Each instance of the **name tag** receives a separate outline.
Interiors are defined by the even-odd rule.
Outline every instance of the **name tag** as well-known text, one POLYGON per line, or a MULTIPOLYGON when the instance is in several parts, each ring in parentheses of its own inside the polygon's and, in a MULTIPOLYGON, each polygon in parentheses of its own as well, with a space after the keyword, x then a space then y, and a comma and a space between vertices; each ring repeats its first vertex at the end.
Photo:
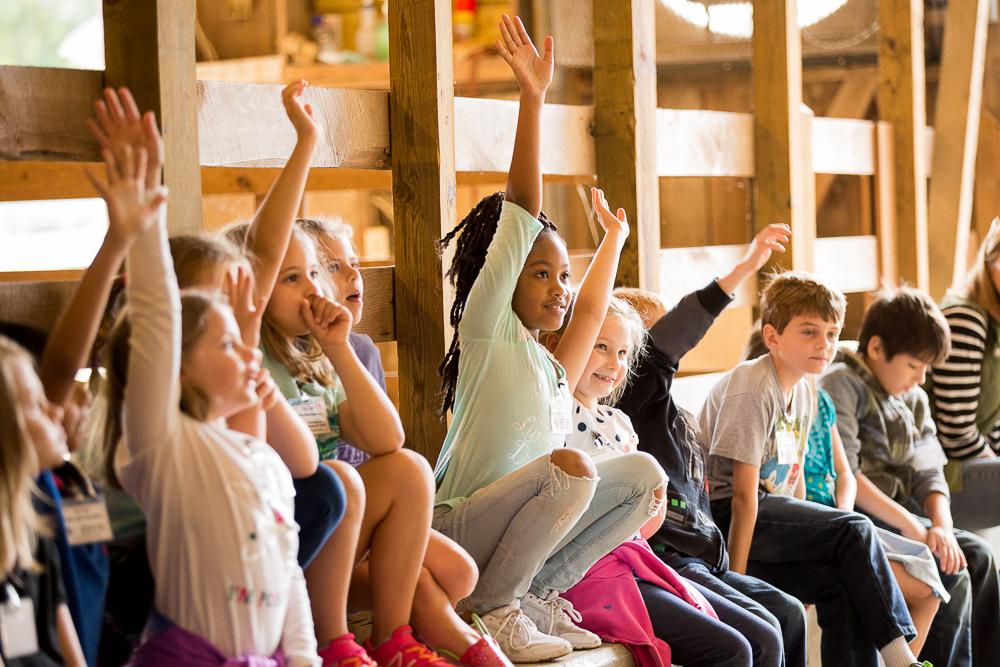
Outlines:
POLYGON ((304 397, 290 404, 296 412, 305 422, 314 436, 319 436, 329 434, 330 430, 325 403, 322 397, 304 397))
POLYGON ((103 494, 96 497, 79 500, 64 500, 62 508, 69 544, 75 546, 99 542, 106 542, 111 540, 113 536, 105 500, 103 494))
POLYGON ((794 431, 790 430, 778 430, 775 434, 775 440, 778 457, 778 463, 781 465, 792 465, 798 462, 798 442, 794 431))
POLYGON ((551 429, 554 434, 559 434, 564 435, 571 433, 572 423, 572 413, 573 403, 572 398, 565 389, 563 383, 560 383, 558 391, 551 404, 551 429))
POLYGON ((0 605, 0 639, 7 659, 13 659, 37 654, 39 651, 33 601, 29 598, 19 599, 16 593, 11 589, 12 595, 7 603, 0 605))

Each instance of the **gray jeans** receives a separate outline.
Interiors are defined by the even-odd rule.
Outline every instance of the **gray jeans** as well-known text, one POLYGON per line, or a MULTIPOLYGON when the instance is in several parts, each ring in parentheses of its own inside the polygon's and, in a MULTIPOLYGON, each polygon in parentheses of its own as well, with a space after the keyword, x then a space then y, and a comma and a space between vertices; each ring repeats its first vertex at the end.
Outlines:
POLYGON ((960 491, 953 491, 951 495, 951 508, 955 526, 968 531, 984 530, 1000 525, 1000 463, 1000 459, 973 459, 962 462, 962 485, 960 491))
POLYGON ((474 559, 480 569, 480 578, 472 595, 461 604, 462 610, 480 614, 510 604, 530 591, 542 597, 552 590, 563 592, 578 582, 596 561, 636 533, 655 513, 656 507, 653 492, 665 483, 664 473, 653 457, 643 453, 633 453, 597 463, 597 479, 569 476, 550 461, 548 456, 540 457, 478 491, 457 507, 439 506, 434 512, 433 527, 462 545, 474 559))

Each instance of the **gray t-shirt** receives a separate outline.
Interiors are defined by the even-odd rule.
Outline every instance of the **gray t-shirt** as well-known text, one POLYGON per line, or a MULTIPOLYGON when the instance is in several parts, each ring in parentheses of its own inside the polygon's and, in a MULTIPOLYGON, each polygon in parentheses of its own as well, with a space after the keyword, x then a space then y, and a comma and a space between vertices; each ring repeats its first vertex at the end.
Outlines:
POLYGON ((769 494, 793 495, 802 470, 813 409, 808 383, 803 378, 794 388, 790 404, 786 407, 771 355, 767 354, 757 359, 740 364, 725 376, 710 392, 698 416, 708 463, 707 474, 711 501, 732 497, 733 460, 760 467, 760 488, 769 494))

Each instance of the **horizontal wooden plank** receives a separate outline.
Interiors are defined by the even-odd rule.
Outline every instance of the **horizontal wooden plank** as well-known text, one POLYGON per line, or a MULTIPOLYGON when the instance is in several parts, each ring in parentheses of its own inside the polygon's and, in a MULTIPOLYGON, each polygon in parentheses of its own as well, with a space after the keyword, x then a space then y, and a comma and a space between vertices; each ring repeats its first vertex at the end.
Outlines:
POLYGON ((815 117, 812 124, 812 139, 813 169, 815 173, 834 174, 873 175, 875 171, 875 125, 873 121, 836 118, 815 117))
POLYGON ((6 66, 0 66, 0 160, 36 159, 51 160, 96 160, 99 154, 97 145, 84 126, 84 119, 91 115, 93 102, 100 93, 103 82, 103 71, 6 66))
POLYGON ((880 281, 877 238, 873 236, 847 236, 843 237, 828 237, 817 240, 814 265, 816 273, 828 280, 845 293, 873 291, 880 289, 880 281))
MULTIPOLYGON (((517 120, 518 104, 512 101, 465 98, 455 98, 455 113, 456 170, 467 172, 505 172, 509 169, 517 120)), ((543 173, 554 175, 591 175, 595 172, 594 147, 591 131, 593 107, 551 104, 546 104, 542 114, 541 151, 543 173)))
POLYGON ((713 111, 661 109, 657 109, 657 169, 659 177, 711 177, 715 176, 750 177, 754 172, 753 145, 753 118, 751 114, 713 111))
MULTIPOLYGON (((21 323, 49 331, 73 294, 79 281, 66 279, 46 280, 31 280, 36 274, 0 273, 0 321, 21 323)), ((394 303, 394 268, 390 266, 361 268, 365 286, 365 309, 361 322, 355 327, 356 331, 369 335, 376 342, 395 340, 394 303)), ((51 276, 65 277, 79 272, 66 272, 64 276, 50 271, 51 276)))
MULTIPOLYGON (((202 166, 232 166, 277 167, 283 165, 295 144, 296 136, 281 104, 280 86, 212 81, 199 81, 198 86, 198 113, 200 156, 202 166)), ((304 101, 311 105, 324 133, 313 160, 314 167, 388 168, 389 119, 388 114, 388 94, 382 92, 309 87, 303 94, 304 101)))

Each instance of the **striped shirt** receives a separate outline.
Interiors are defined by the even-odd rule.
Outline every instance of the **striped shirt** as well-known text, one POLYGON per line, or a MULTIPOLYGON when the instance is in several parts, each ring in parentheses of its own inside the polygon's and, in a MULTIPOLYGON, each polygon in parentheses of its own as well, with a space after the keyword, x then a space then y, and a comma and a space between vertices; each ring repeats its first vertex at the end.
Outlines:
POLYGON ((986 354, 994 354, 995 350, 987 350, 988 324, 985 314, 964 305, 953 305, 942 310, 951 328, 951 352, 944 362, 933 367, 931 371, 933 381, 932 396, 934 402, 939 440, 950 459, 968 459, 981 455, 988 445, 995 453, 1000 449, 1000 422, 993 424, 988 432, 981 433, 977 424, 984 358, 986 354))

